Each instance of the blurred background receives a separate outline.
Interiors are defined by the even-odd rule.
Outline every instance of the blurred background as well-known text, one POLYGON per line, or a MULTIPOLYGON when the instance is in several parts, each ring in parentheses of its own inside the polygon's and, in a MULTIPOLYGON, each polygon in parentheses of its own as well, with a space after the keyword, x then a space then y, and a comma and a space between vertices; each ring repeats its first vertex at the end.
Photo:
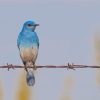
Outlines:
MULTIPOLYGON (((40 46, 39 55, 36 63, 40 65, 64 65, 69 62, 70 63, 92 65, 100 65, 100 0, 20 0, 0 0, 0 65, 6 65, 6 63, 17 65, 22 65, 21 59, 20 59, 16 41, 19 33, 21 30, 24 22, 28 20, 33 20, 40 25, 36 30, 40 40, 40 46)), ((25 73, 24 69, 17 69, 8 71, 5 69, 0 69, 0 100, 100 100, 100 69, 76 69, 75 71, 71 70, 61 69, 50 69, 42 68, 37 70, 35 74, 36 82, 34 87, 28 87, 26 83, 25 77, 26 73, 25 73)))

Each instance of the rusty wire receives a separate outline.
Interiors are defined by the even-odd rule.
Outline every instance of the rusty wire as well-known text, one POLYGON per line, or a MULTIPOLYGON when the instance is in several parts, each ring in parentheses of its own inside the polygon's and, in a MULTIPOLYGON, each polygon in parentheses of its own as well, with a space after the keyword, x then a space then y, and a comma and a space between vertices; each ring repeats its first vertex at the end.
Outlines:
MULTIPOLYGON (((73 64, 74 63, 70 64, 68 63, 65 65, 56 66, 54 65, 38 65, 35 67, 40 68, 63 68, 76 70, 74 69, 78 68, 100 68, 100 66, 94 65, 87 65, 73 64)), ((22 68, 26 68, 24 66, 20 65, 16 65, 8 64, 7 62, 7 65, 1 66, 0 67, 1 68, 7 68, 9 72, 9 69, 22 68)), ((26 67, 29 68, 34 68, 32 67, 26 67)))

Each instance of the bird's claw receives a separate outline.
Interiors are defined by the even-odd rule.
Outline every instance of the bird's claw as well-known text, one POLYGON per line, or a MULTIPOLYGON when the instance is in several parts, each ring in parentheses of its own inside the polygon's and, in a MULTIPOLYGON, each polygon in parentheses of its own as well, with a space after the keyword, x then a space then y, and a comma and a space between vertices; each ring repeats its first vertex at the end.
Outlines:
POLYGON ((28 70, 26 66, 25 67, 25 71, 28 72, 28 70))
POLYGON ((33 67, 33 70, 36 70, 37 68, 35 64, 33 67))

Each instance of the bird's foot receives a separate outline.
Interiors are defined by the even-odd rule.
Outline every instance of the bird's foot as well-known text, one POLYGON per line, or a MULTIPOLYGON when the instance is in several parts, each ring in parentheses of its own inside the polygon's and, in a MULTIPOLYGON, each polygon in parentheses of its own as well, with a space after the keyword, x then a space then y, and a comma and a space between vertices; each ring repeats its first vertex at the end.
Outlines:
POLYGON ((28 70, 26 66, 25 67, 25 71, 28 72, 28 70))
POLYGON ((33 70, 36 70, 37 69, 36 65, 33 65, 33 70))

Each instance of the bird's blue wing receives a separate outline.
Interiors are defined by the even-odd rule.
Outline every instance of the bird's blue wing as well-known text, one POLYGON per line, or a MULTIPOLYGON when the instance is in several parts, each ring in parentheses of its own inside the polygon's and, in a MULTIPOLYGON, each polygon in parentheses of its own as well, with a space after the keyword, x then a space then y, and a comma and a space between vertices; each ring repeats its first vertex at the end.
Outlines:
POLYGON ((17 40, 17 44, 18 48, 19 48, 21 40, 21 35, 20 33, 17 40))
POLYGON ((37 32, 33 32, 35 33, 35 42, 37 43, 38 49, 39 47, 39 39, 36 33, 37 32))
POLYGON ((38 47, 39 49, 39 38, 37 36, 37 41, 38 47))

